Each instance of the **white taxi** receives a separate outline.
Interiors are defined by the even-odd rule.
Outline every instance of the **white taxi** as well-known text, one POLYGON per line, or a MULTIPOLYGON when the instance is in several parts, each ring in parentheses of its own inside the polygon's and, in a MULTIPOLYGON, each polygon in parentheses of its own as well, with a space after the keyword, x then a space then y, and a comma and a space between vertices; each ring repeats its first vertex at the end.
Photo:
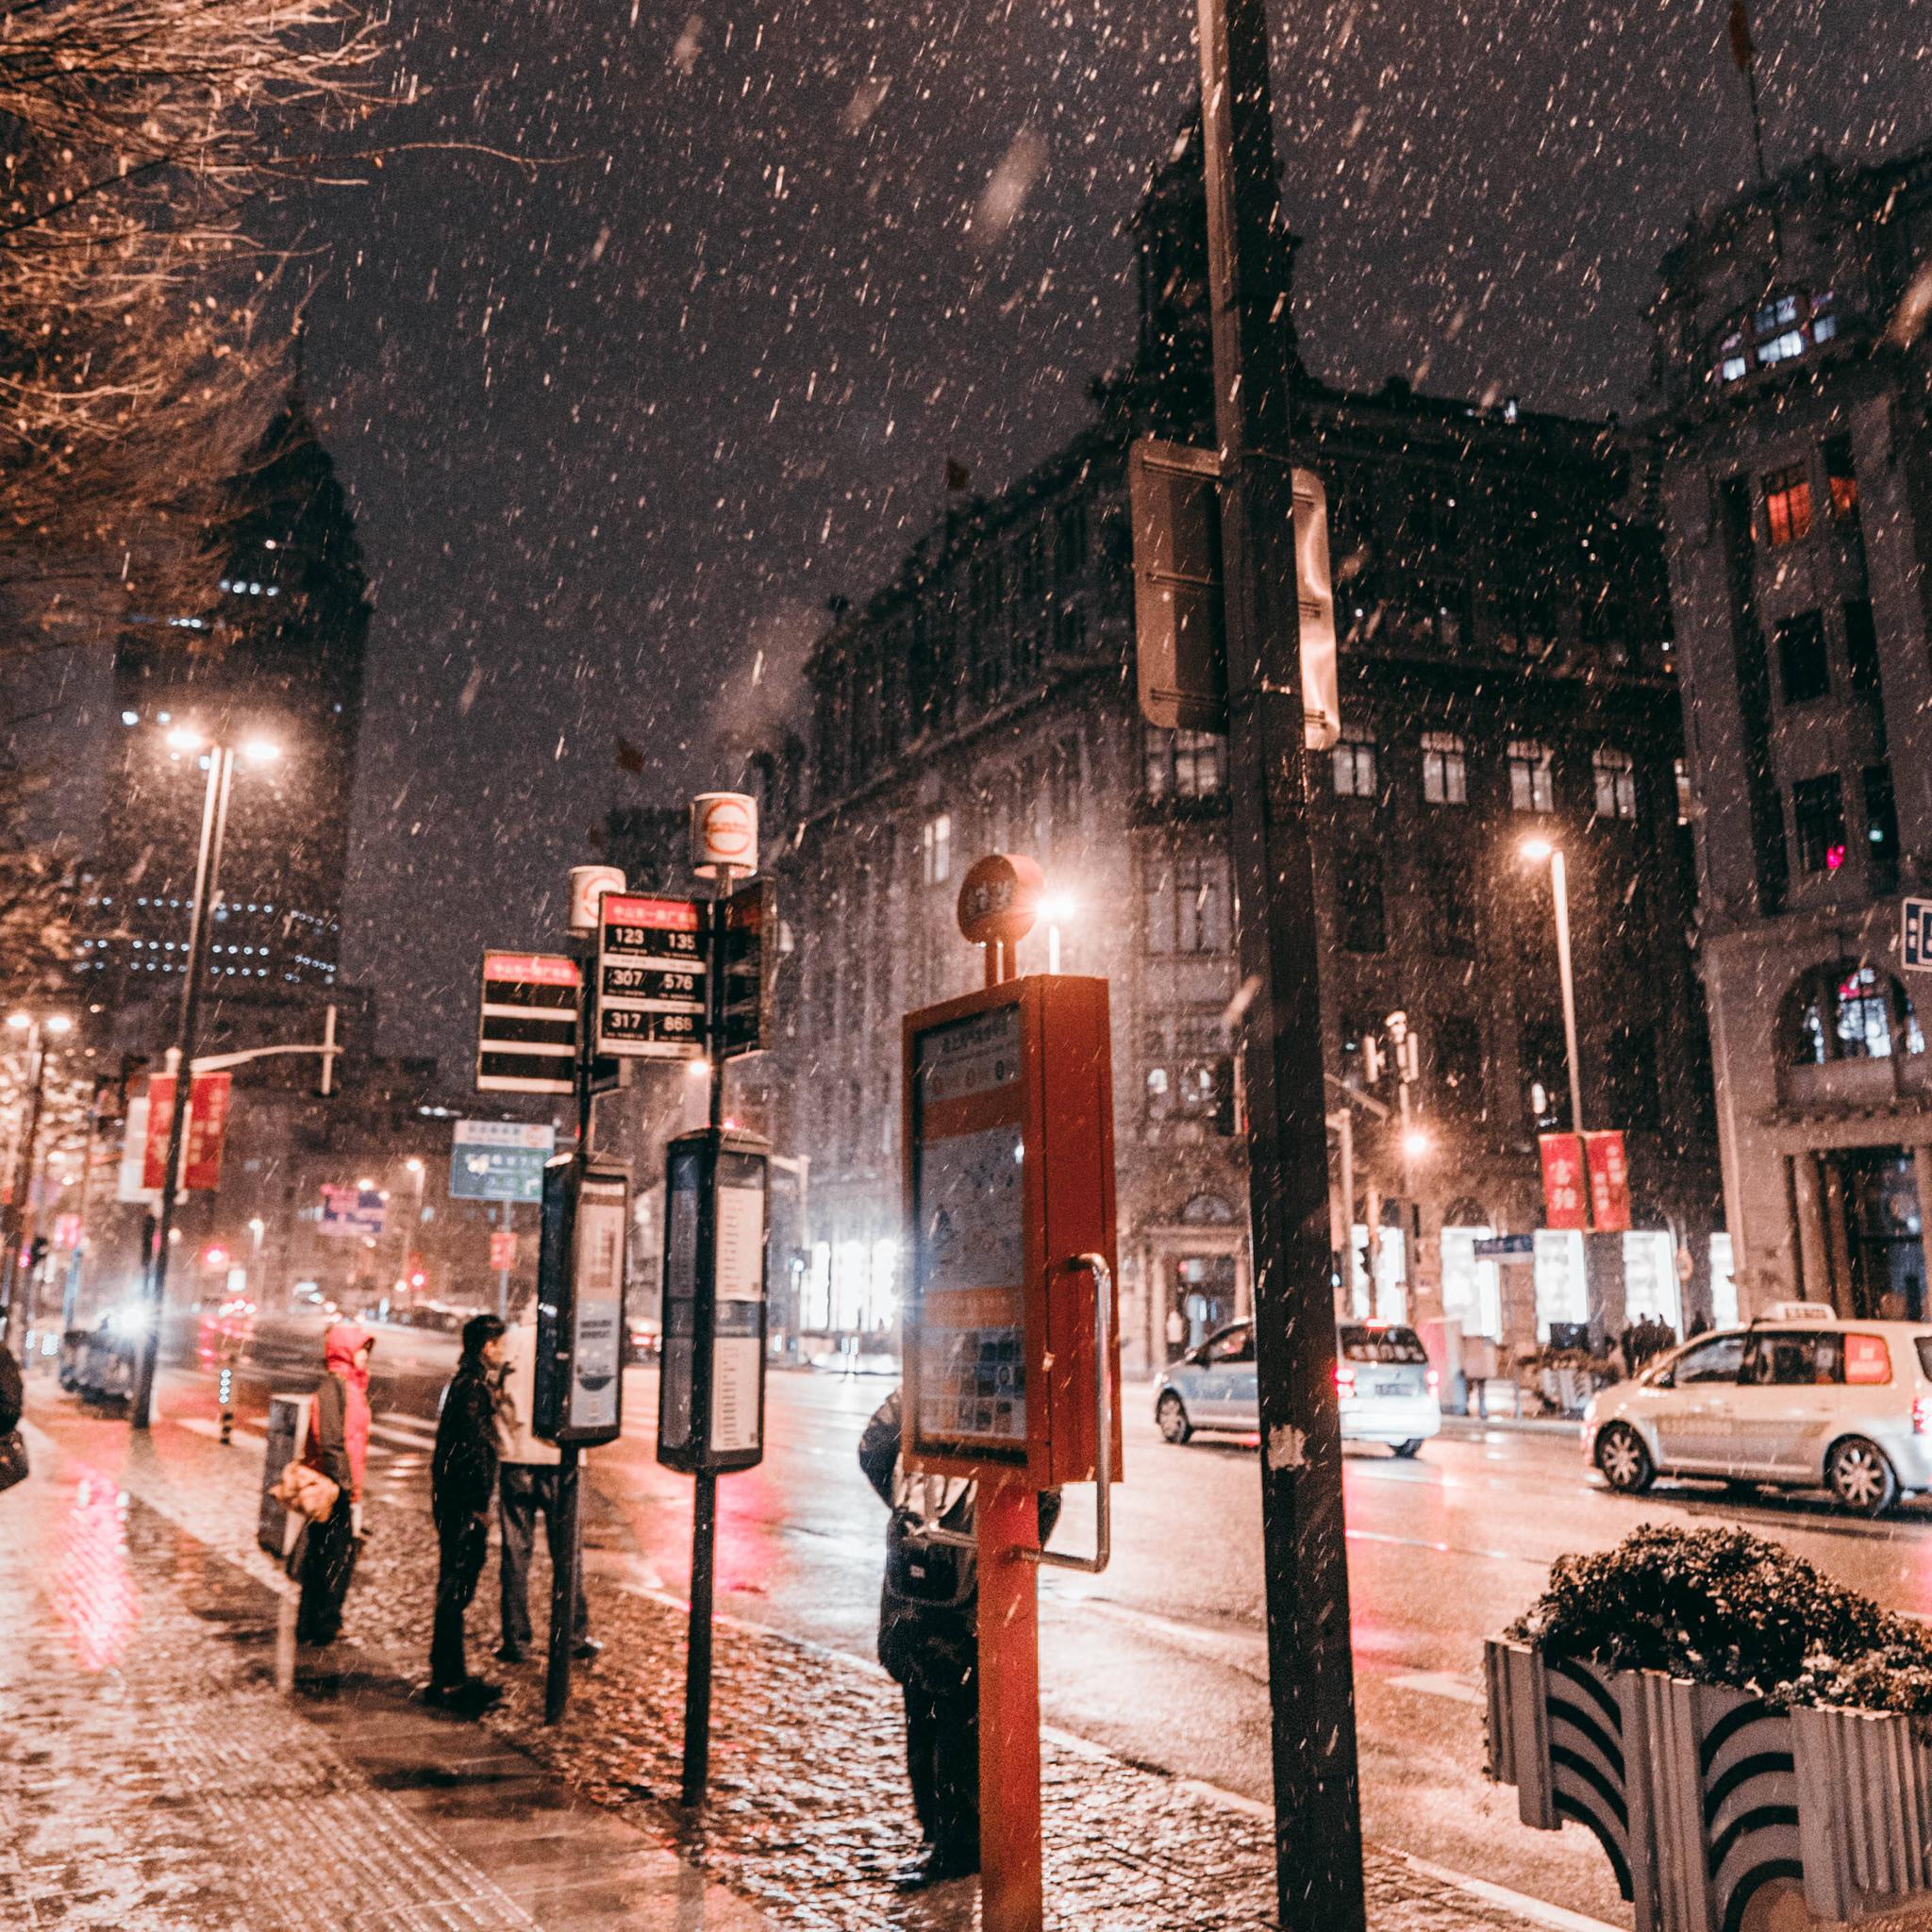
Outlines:
POLYGON ((1875 1517, 1904 1492, 1932 1490, 1932 1324, 1849 1319, 1818 1303, 1777 1304, 1749 1324, 1708 1332, 1650 1365, 1638 1377, 1599 1391, 1585 1410, 1584 1456, 1614 1490, 1641 1493, 1661 1474, 1799 1487, 1825 1486, 1846 1509, 1875 1517))

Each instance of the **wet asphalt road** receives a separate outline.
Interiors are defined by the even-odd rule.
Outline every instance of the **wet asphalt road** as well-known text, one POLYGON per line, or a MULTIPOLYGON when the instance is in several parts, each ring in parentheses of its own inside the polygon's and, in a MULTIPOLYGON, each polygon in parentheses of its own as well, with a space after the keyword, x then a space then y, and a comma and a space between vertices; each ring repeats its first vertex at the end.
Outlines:
MULTIPOLYGON (((1780 1540, 1833 1574, 1903 1611, 1932 1612, 1932 1512, 1918 1503, 1878 1525, 1840 1518, 1819 1498, 1741 1498, 1715 1489, 1657 1490, 1642 1500, 1615 1496, 1584 1477, 1575 1435, 1468 1425, 1429 1443, 1412 1463, 1370 1447, 1349 1450, 1345 1481, 1366 1832, 1379 1842, 1603 1920, 1629 1924, 1600 1851, 1574 1826, 1557 1835, 1530 1832, 1515 1820, 1514 1794, 1483 1782, 1479 1645, 1537 1594, 1551 1559, 1565 1551, 1607 1546, 1642 1521, 1738 1524, 1780 1540)), ((1253 1445, 1228 1437, 1171 1447, 1153 1431, 1147 1386, 1128 1385, 1125 1486, 1115 1493, 1114 1563, 1103 1576, 1042 1575, 1041 1674, 1045 1721, 1131 1757, 1258 1801, 1269 1797, 1269 1740, 1257 1467, 1253 1445)), ((769 1379, 767 1457, 760 1469, 720 1479, 718 1610, 856 1655, 872 1655, 884 1513, 858 1471, 853 1447, 887 1382, 777 1373, 769 1379)), ((591 1457, 594 1509, 587 1539, 597 1570, 681 1594, 687 1586, 691 1485, 652 1459, 656 1374, 637 1369, 626 1377, 627 1437, 591 1457)), ((412 1382, 385 1390, 393 1408, 377 1432, 377 1479, 397 1497, 425 1497, 425 1425, 434 1391, 412 1382)), ((1091 1547, 1091 1491, 1070 1491, 1061 1544, 1091 1547)))

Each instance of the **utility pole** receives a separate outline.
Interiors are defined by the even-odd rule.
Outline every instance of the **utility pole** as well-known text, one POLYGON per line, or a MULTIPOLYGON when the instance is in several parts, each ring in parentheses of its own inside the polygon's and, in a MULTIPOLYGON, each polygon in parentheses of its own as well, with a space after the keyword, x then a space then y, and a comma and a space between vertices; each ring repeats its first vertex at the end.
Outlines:
POLYGON ((1273 1745, 1277 1901, 1281 1924, 1296 1932, 1361 1932, 1365 1918, 1333 1314, 1329 1287, 1326 1132, 1319 993, 1319 953, 1308 831, 1292 490, 1286 225, 1276 192, 1265 0, 1199 0, 1198 20, 1226 649, 1234 852, 1242 982, 1252 992, 1244 1030, 1273 1745))

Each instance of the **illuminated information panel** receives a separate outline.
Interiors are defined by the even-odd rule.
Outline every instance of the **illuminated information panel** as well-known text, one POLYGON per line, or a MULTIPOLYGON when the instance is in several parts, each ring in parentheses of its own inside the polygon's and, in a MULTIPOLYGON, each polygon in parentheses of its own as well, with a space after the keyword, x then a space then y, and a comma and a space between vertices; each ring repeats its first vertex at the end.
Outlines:
POLYGON ((1008 1004, 932 1027, 917 1036, 912 1052, 912 1101, 919 1127, 914 1174, 914 1253, 916 1435, 924 1447, 1021 1461, 1027 1456, 1024 1109, 1020 1009, 1008 1004))

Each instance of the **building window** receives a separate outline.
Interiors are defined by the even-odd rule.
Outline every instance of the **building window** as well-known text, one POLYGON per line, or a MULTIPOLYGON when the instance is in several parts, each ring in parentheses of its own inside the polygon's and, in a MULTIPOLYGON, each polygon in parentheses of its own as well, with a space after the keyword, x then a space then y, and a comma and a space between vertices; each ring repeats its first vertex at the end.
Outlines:
POLYGON ((1674 760, 1674 769, 1676 807, 1676 822, 1679 826, 1687 826, 1691 823, 1696 794, 1686 759, 1680 758, 1674 760))
POLYGON ((1887 1058, 1893 1056, 1895 1040, 1907 1056, 1923 1055, 1924 1041, 1910 1000, 1899 983, 1870 965, 1842 958, 1832 965, 1815 967, 1802 976, 1786 996, 1781 1020, 1781 1050, 1786 1065, 1821 1065, 1836 1060, 1887 1058))
POLYGON ((950 850, 952 831, 950 814, 941 813, 925 820, 921 828, 921 869, 923 882, 929 886, 946 883, 951 874, 951 858, 950 850))
POLYGON ((1762 483, 1766 512, 1768 543, 1773 547, 1781 547, 1807 539, 1810 533, 1812 518, 1810 485, 1803 465, 1793 465, 1767 475, 1762 483))
POLYGON ((1387 949, 1387 918, 1380 855, 1373 846, 1358 844, 1343 848, 1337 870, 1337 921, 1340 941, 1346 950, 1361 954, 1379 954, 1387 949))
POLYGON ((1510 741, 1507 748, 1511 809, 1520 812, 1546 812, 1554 810, 1553 749, 1536 741, 1519 740, 1510 741))
POLYGON ((1219 795, 1225 788, 1225 738, 1213 732, 1143 726, 1144 792, 1150 799, 1206 797, 1219 795))
POLYGON ((1865 768, 1861 775, 1868 854, 1874 890, 1889 892, 1896 883, 1898 858, 1898 830, 1893 782, 1889 763, 1865 768))
POLYGON ((1882 684, 1880 663, 1873 608, 1868 599, 1847 600, 1842 606, 1848 675, 1851 688, 1863 694, 1876 696, 1881 694, 1882 684))
POLYGON ((1839 435, 1826 439, 1824 447, 1829 508, 1835 521, 1856 521, 1858 512, 1859 494, 1853 456, 1852 439, 1847 435, 1839 435))
POLYGON ((1794 820, 1800 870, 1810 874, 1834 873, 1843 865, 1847 851, 1841 780, 1837 773, 1798 781, 1793 787, 1794 820))
POLYGON ((1333 786, 1336 795, 1373 799, 1376 796, 1376 756, 1373 741, 1362 732, 1344 726, 1341 736, 1331 751, 1333 786))
POLYGON ((1784 703, 1793 705, 1814 701, 1830 695, 1830 677, 1822 613, 1813 609, 1778 623, 1776 629, 1777 654, 1784 703))
POLYGON ((1438 1016, 1433 1030, 1433 1057, 1437 1102, 1444 1112, 1466 1124, 1480 1123, 1486 1116, 1483 1074, 1484 1063, 1480 1027, 1475 1020, 1467 1014, 1449 1013, 1438 1016))
POLYGON ((1085 499, 1076 498, 1060 506, 1056 518, 1056 575, 1061 583, 1079 576, 1085 569, 1087 543, 1087 518, 1085 499))
POLYGON ((1637 795, 1634 759, 1626 751, 1608 747, 1598 747, 1593 753, 1594 806, 1596 816, 1633 821, 1637 818, 1637 795))
POLYGON ((1224 853, 1175 854, 1151 852, 1146 856, 1143 891, 1145 948, 1151 954, 1218 954, 1231 948, 1232 911, 1228 862, 1224 853))
POLYGON ((1467 745, 1459 735, 1446 732, 1424 732, 1422 737, 1424 798, 1430 804, 1460 806, 1468 804, 1467 745))
POLYGON ((1145 1077, 1146 1115, 1150 1124, 1181 1120, 1207 1122, 1216 1135, 1228 1136, 1235 1131, 1233 1061, 1225 1054, 1212 1054, 1200 1058, 1165 1058, 1148 1067, 1145 1077))

